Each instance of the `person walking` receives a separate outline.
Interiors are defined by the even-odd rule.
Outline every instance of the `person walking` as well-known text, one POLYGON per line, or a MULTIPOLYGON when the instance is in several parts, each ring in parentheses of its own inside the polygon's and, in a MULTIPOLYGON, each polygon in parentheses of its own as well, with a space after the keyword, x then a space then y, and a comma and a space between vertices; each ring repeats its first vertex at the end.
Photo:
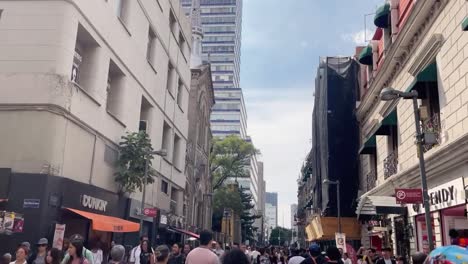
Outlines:
POLYGON ((390 248, 384 248, 382 251, 382 253, 383 257, 375 262, 375 264, 396 264, 396 262, 395 260, 391 258, 392 253, 392 249, 390 248))
POLYGON ((10 253, 6 253, 2 256, 1 263, 2 264, 8 264, 10 263, 12 259, 12 255, 10 253))
POLYGON ((125 247, 121 245, 113 245, 110 252, 110 258, 109 263, 112 264, 124 264, 125 251, 125 247))
POLYGON ((81 251, 80 256, 82 256, 87 260, 88 264, 94 264, 92 252, 84 247, 84 239, 81 235, 77 234, 73 234, 68 241, 68 246, 66 254, 63 258, 61 264, 65 264, 69 263, 70 257, 70 248, 72 247, 77 247, 72 244, 81 245, 81 251))
POLYGON ((48 242, 47 238, 41 238, 36 244, 37 248, 37 252, 31 255, 28 260, 28 264, 45 264, 47 252, 48 242))
POLYGON ((189 254, 192 249, 192 246, 189 244, 185 244, 183 250, 183 254, 185 258, 188 254, 189 254))
POLYGON ((317 244, 312 244, 309 248, 309 253, 307 257, 304 261, 300 263, 303 264, 322 264, 327 263, 327 260, 323 257, 321 253, 321 249, 319 245, 317 244))
MULTIPOLYGON (((167 246, 163 245, 156 247, 155 252, 156 264, 167 264, 169 260, 169 249, 167 246)), ((180 251, 180 246, 179 249, 179 253, 181 256, 180 251)), ((181 263, 183 264, 183 262, 181 263)))
POLYGON ((101 264, 103 261, 103 252, 101 248, 101 242, 99 241, 95 241, 93 244, 92 250, 91 251, 93 256, 93 260, 94 264, 101 264))
POLYGON ((222 263, 225 264, 249 264, 251 263, 248 258, 244 251, 243 251, 239 249, 234 249, 229 252, 225 254, 222 258, 222 263))
POLYGON ((62 259, 62 253, 59 249, 55 248, 51 248, 47 253, 46 260, 46 264, 60 264, 62 259))
MULTIPOLYGON (((140 260, 140 256, 142 252, 143 244, 146 244, 147 249, 149 246, 149 240, 147 235, 144 235, 140 237, 140 243, 138 246, 134 247, 130 253, 130 257, 129 262, 131 264, 147 264, 145 263, 141 263, 140 260)), ((149 251, 153 252, 152 248, 149 248, 149 251)))
POLYGON ((90 264, 90 263, 87 258, 83 254, 85 250, 83 242, 83 240, 79 239, 71 239, 69 248, 68 249, 68 256, 69 256, 66 263, 69 264, 90 264))
POLYGON ((342 258, 344 264, 352 264, 352 261, 349 257, 348 253, 343 253, 342 258))
POLYGON ((200 233, 200 246, 192 250, 187 256, 186 260, 186 264, 219 264, 219 259, 216 254, 212 252, 209 248, 210 244, 212 240, 212 233, 208 231, 205 230, 200 233))
POLYGON ((143 244, 142 242, 140 252, 139 259, 139 263, 142 264, 153 264, 155 263, 154 254, 151 247, 149 245, 149 241, 145 240, 147 241, 143 241, 143 244))
POLYGON ((176 243, 174 243, 172 247, 172 252, 169 258, 168 264, 184 264, 185 262, 185 258, 183 254, 181 254, 181 250, 180 246, 176 243))
POLYGON ((343 264, 341 253, 339 249, 335 246, 331 246, 327 248, 326 253, 326 254, 329 259, 328 263, 337 264, 343 264))
POLYGON ((17 248, 16 252, 15 261, 11 262, 10 264, 27 264, 27 257, 29 253, 29 251, 27 247, 25 246, 21 246, 17 248))
POLYGON ((260 264, 271 264, 270 259, 270 253, 268 249, 267 248, 263 248, 259 251, 261 255, 259 256, 257 262, 260 264))
POLYGON ((425 261, 427 257, 427 255, 425 253, 421 252, 415 252, 417 253, 413 254, 411 258, 412 258, 412 263, 415 264, 423 264, 425 261))

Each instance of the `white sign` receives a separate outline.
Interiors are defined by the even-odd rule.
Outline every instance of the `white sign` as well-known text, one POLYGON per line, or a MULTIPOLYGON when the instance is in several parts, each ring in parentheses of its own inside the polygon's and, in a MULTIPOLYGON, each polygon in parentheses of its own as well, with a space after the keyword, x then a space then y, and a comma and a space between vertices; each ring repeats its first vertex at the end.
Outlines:
MULTIPOLYGON (((466 195, 465 194, 464 182, 463 178, 458 178, 447 183, 443 184, 428 190, 430 209, 431 212, 451 207, 458 205, 465 204, 466 195)), ((409 215, 412 216, 425 213, 423 205, 409 205, 408 208, 409 215)))
POLYGON ((52 247, 57 249, 62 250, 63 244, 63 242, 65 231, 66 224, 56 224, 55 226, 55 230, 54 234, 53 243, 52 247))
POLYGON ((346 241, 346 237, 345 233, 335 233, 336 246, 338 249, 342 249, 344 253, 347 253, 346 241))
POLYGON ((104 200, 93 197, 86 195, 82 195, 81 198, 81 202, 83 207, 100 211, 105 212, 108 202, 104 200))

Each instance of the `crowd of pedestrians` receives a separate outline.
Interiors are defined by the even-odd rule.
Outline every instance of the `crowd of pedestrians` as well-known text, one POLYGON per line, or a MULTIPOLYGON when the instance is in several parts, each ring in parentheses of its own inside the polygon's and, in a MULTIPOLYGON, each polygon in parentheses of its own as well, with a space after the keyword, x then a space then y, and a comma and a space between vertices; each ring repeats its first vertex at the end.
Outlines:
MULTIPOLYGON (((142 236, 137 246, 127 249, 121 245, 112 243, 108 256, 104 255, 100 242, 90 244, 91 250, 84 247, 84 238, 80 235, 73 235, 68 239, 64 239, 63 250, 49 247, 49 241, 45 238, 41 238, 36 244, 35 250, 31 251, 31 244, 27 242, 20 243, 14 254, 6 253, 0 258, 0 264, 409 264, 404 257, 393 257, 392 248, 384 248, 380 253, 372 248, 366 249, 360 248, 357 253, 357 263, 351 260, 348 254, 333 246, 329 246, 324 252, 318 244, 313 244, 307 249, 291 249, 280 247, 264 247, 260 248, 234 243, 231 247, 227 246, 223 248, 221 243, 214 241, 210 231, 202 231, 199 238, 200 246, 193 249, 190 244, 181 245, 176 243, 171 246, 162 245, 152 249, 147 236, 142 236)), ((423 264, 426 254, 418 253, 412 257, 412 264, 423 264)))

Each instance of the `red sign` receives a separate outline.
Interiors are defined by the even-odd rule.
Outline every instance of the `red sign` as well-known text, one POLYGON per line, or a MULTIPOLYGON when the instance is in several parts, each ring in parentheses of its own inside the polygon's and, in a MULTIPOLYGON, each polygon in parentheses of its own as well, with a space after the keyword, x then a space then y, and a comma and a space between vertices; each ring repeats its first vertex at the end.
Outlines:
POLYGON ((423 200, 422 189, 395 189, 395 193, 396 201, 397 204, 419 204, 423 202, 423 200))
POLYGON ((144 215, 148 217, 153 217, 153 218, 157 216, 157 209, 155 208, 145 208, 143 212, 144 215))

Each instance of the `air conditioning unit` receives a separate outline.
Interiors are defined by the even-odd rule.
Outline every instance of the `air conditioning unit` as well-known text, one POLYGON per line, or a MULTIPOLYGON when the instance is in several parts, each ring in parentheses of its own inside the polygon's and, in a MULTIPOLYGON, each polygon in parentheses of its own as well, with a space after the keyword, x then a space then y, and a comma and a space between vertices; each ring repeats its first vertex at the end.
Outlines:
POLYGON ((145 132, 147 131, 147 127, 148 121, 146 120, 140 120, 139 125, 139 131, 145 131, 145 132))

